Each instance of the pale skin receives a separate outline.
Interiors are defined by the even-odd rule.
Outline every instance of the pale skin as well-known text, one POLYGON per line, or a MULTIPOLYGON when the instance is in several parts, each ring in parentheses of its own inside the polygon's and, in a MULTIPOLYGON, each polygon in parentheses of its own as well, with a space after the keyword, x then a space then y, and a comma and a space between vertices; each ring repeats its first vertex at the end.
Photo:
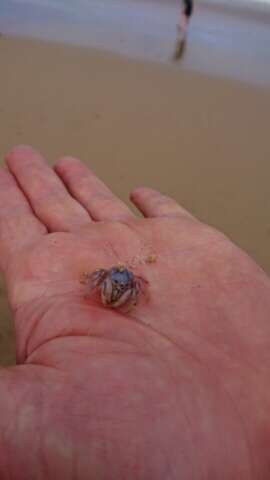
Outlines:
POLYGON ((180 18, 177 27, 177 39, 174 54, 174 59, 177 60, 181 58, 184 52, 187 34, 188 25, 190 17, 190 15, 187 15, 186 12, 187 6, 183 0, 181 4, 180 18))
POLYGON ((0 258, 15 326, 18 366, 0 369, 0 480, 78 480, 150 480, 233 480, 269 480, 270 465, 270 279, 243 251, 235 246, 221 233, 199 221, 174 201, 149 188, 137 188, 130 197, 145 218, 138 218, 80 161, 70 157, 61 158, 52 170, 40 155, 29 147, 16 147, 6 156, 6 167, 0 171, 0 258), (127 314, 106 308, 86 296, 80 277, 86 271, 111 267, 119 262, 131 264, 134 272, 149 281, 149 295, 140 298, 139 304, 127 314))

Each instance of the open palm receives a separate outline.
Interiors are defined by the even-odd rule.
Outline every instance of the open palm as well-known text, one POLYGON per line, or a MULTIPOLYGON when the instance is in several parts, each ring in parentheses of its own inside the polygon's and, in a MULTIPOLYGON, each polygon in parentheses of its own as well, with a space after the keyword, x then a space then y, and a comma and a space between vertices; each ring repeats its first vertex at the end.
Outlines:
POLYGON ((109 479, 244 479, 269 478, 270 406, 269 370, 270 366, 270 283, 268 277, 249 258, 220 233, 198 221, 173 201, 150 189, 139 188, 130 197, 146 218, 138 218, 119 200, 78 160, 68 157, 58 160, 54 172, 31 147, 17 147, 7 157, 8 169, 0 172, 0 261, 6 280, 15 323, 18 366, 1 370, 0 479, 109 479), (145 295, 141 294, 138 305, 127 314, 103 307, 97 295, 88 295, 87 286, 80 282, 82 275, 98 268, 109 268, 119 262, 147 280, 145 295))

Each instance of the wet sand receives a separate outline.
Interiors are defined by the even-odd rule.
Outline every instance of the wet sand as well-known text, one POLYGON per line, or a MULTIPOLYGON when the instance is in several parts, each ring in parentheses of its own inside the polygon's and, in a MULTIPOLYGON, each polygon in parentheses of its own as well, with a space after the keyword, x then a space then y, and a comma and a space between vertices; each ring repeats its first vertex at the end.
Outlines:
MULTIPOLYGON (((71 44, 106 50, 132 58, 168 64, 172 58, 176 37, 176 26, 179 19, 181 0, 76 0, 76 2, 64 2, 60 0, 0 0, 0 29, 4 34, 58 41, 71 44)), ((270 0, 268 4, 261 0, 196 0, 193 14, 189 29, 188 42, 184 57, 181 61, 181 68, 228 78, 237 79, 253 85, 270 86, 270 0)))
MULTIPOLYGON (((269 213, 270 137, 269 133, 270 89, 247 85, 243 83, 182 70, 172 65, 146 63, 91 49, 35 41, 0 37, 0 155, 2 160, 6 151, 16 143, 29 143, 41 150, 50 162, 64 154, 71 154, 82 158, 126 202, 129 190, 139 185, 149 185, 174 197, 184 206, 202 220, 220 229, 245 250, 270 274, 270 222, 269 213)), ((1 290, 0 363, 11 363, 14 358, 13 342, 5 294, 1 290)))

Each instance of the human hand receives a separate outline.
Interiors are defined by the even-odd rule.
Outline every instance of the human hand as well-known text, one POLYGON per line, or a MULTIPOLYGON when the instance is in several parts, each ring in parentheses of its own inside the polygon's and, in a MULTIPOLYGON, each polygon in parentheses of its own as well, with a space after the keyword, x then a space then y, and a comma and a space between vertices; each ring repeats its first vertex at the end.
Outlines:
POLYGON ((269 369, 270 363, 270 280, 254 262, 219 232, 201 223, 172 200, 150 189, 140 188, 132 192, 131 199, 146 218, 137 218, 79 160, 66 157, 57 162, 54 172, 31 147, 16 147, 6 157, 8 169, 0 171, 0 264, 5 277, 15 326, 18 366, 0 370, 0 478, 4 480, 93 479, 169 480, 210 479, 269 479, 270 405, 269 369), (80 283, 81 274, 100 268, 109 268, 119 262, 126 264, 149 282, 147 297, 141 295, 139 304, 127 314, 103 307, 95 298, 85 296, 85 286, 80 283), (149 263, 149 255, 156 261, 149 263))

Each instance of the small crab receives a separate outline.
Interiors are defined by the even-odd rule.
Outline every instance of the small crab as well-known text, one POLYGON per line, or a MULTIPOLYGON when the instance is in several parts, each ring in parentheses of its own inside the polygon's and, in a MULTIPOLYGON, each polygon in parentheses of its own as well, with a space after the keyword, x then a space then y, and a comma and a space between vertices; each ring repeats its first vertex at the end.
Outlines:
POLYGON ((113 308, 126 307, 131 307, 137 304, 138 297, 143 288, 148 282, 141 277, 135 275, 126 267, 121 265, 119 266, 115 266, 108 270, 102 269, 98 269, 91 274, 87 274, 87 278, 86 282, 90 287, 90 291, 99 288, 103 305, 113 308))

